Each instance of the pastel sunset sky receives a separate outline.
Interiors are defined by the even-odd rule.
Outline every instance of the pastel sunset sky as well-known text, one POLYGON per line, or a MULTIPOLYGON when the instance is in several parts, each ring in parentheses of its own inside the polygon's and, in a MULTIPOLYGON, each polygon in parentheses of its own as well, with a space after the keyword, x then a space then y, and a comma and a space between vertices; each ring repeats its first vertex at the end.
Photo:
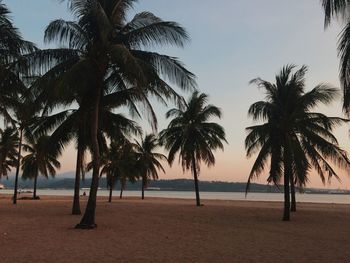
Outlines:
MULTIPOLYGON (((246 135, 245 128, 253 124, 252 120, 247 117, 247 110, 252 103, 265 97, 262 91, 247 83, 252 79, 258 77, 271 81, 283 65, 290 63, 309 66, 309 72, 307 76, 307 90, 324 81, 339 87, 338 74, 338 61, 336 49, 337 37, 341 29, 340 25, 335 24, 325 32, 323 25, 323 14, 319 0, 220 0, 216 1, 202 0, 156 0, 148 1, 140 0, 135 9, 130 11, 130 17, 140 11, 149 11, 164 19, 178 22, 190 32, 191 42, 183 49, 168 48, 156 51, 180 57, 189 69, 197 75, 200 91, 210 94, 210 102, 222 108, 224 115, 220 122, 225 128, 229 145, 225 146, 225 153, 217 152, 217 165, 210 169, 202 167, 200 179, 205 180, 220 180, 236 182, 246 182, 254 158, 248 160, 245 155, 244 140, 246 135)), ((47 48, 43 43, 43 31, 50 21, 58 18, 71 19, 65 3, 59 4, 57 0, 4 0, 13 13, 12 17, 16 26, 20 29, 25 38, 38 44, 42 48, 47 48)), ((75 166, 75 151, 73 146, 69 146, 62 159, 62 172, 73 171, 75 166)), ((350 151, 349 127, 344 126, 335 132, 343 148, 350 151)), ((167 169, 167 175, 160 175, 161 178, 191 178, 189 173, 183 174, 182 169, 175 165, 172 169, 167 169)), ((341 172, 342 184, 334 180, 326 187, 350 189, 350 178, 345 172, 341 172)), ((331 116, 342 116, 340 97, 331 107, 319 109, 331 116)), ((159 129, 166 128, 167 122, 163 116, 168 108, 156 105, 159 118, 159 129)), ((309 186, 322 187, 322 182, 316 174, 312 174, 309 186)), ((259 182, 266 183, 266 176, 262 176, 259 182)), ((149 124, 143 123, 145 130, 150 130, 149 124)), ((183 93, 186 98, 190 94, 183 93)))

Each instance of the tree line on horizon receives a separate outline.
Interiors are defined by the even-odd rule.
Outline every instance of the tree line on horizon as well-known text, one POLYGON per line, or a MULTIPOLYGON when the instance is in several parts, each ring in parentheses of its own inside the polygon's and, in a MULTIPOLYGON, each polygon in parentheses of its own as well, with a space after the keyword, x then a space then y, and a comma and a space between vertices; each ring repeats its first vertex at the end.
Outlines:
MULTIPOLYGON (((45 43, 56 44, 58 48, 40 49, 33 43, 25 41, 9 17, 10 12, 2 0, 0 1, 0 114, 4 121, 4 128, 0 132, 0 177, 15 169, 15 181, 13 204, 17 203, 18 181, 19 175, 34 181, 34 198, 36 198, 36 184, 38 176, 54 176, 60 167, 58 158, 69 143, 75 143, 77 154, 75 184, 72 214, 80 215, 80 181, 88 170, 92 171, 90 193, 84 214, 76 228, 86 229, 95 228, 96 199, 100 177, 106 176, 110 191, 109 202, 115 183, 120 182, 122 191, 126 183, 141 180, 142 196, 150 180, 157 179, 160 171, 164 172, 163 161, 172 165, 177 157, 184 171, 189 170, 193 175, 197 206, 201 206, 198 183, 201 163, 210 166, 215 164, 214 150, 223 150, 226 141, 224 128, 211 119, 222 118, 222 111, 209 103, 207 95, 198 91, 195 75, 189 71, 179 59, 150 50, 163 46, 184 47, 189 38, 187 31, 176 22, 165 21, 149 12, 138 13, 129 21, 126 16, 137 0, 66 0, 68 8, 74 17, 74 21, 54 20, 46 27, 44 37, 45 43), (155 98, 165 105, 173 103, 176 107, 167 111, 166 118, 170 120, 168 127, 158 133, 157 116, 150 98, 155 98), (154 132, 150 134, 144 134, 135 117, 147 119, 154 132), (174 87, 183 92, 191 92, 187 101, 174 87), (168 152, 167 156, 156 151, 161 146, 168 152), (86 164, 86 156, 91 154, 91 162, 86 164), (126 108, 129 112, 128 116, 121 114, 126 108)), ((258 154, 248 179, 247 192, 251 180, 265 172, 269 162, 268 182, 278 185, 283 181, 285 202, 283 220, 290 220, 289 210, 296 211, 295 187, 305 188, 311 168, 316 170, 324 183, 327 178, 338 177, 332 165, 348 170, 350 165, 347 153, 339 145, 333 133, 335 127, 349 120, 311 111, 320 104, 328 104, 337 96, 337 90, 325 84, 321 84, 309 92, 305 91, 306 66, 297 69, 292 65, 286 65, 276 77, 276 84, 258 78, 251 82, 263 88, 266 94, 266 99, 250 106, 249 113, 253 120, 265 123, 247 128, 248 134, 245 143, 248 157, 258 154)), ((344 93, 344 110, 349 109, 348 88, 348 56, 345 44, 341 41, 340 50, 343 67, 341 76, 344 93)), ((327 26, 331 17, 342 13, 350 2, 345 0, 323 0, 327 26)), ((343 38, 350 42, 350 37, 344 33, 343 38)))

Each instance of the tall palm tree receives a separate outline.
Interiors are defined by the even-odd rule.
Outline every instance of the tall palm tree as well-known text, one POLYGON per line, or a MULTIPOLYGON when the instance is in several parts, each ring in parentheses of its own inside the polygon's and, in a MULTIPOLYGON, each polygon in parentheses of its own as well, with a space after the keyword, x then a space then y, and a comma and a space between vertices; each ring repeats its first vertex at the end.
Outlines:
POLYGON ((25 179, 34 179, 34 183, 33 200, 38 198, 36 194, 37 186, 37 179, 40 174, 47 178, 48 178, 50 174, 53 178, 56 174, 56 169, 60 169, 60 162, 57 160, 58 156, 58 152, 54 152, 50 150, 49 144, 49 136, 45 135, 35 140, 31 140, 28 145, 24 145, 24 150, 29 153, 22 159, 22 168, 23 172, 22 177, 25 179))
POLYGON ((298 183, 301 188, 307 183, 310 171, 314 167, 324 183, 326 178, 339 177, 331 165, 330 161, 341 168, 349 169, 350 162, 345 151, 340 148, 337 140, 332 132, 334 128, 347 120, 335 117, 328 117, 323 114, 310 111, 315 107, 321 104, 329 104, 337 94, 337 90, 326 85, 322 84, 305 93, 305 75, 308 68, 304 66, 293 73, 295 66, 287 64, 276 77, 276 84, 258 78, 251 81, 266 91, 266 100, 254 103, 249 110, 249 115, 256 121, 266 121, 262 124, 247 128, 248 133, 245 143, 248 158, 258 152, 256 160, 251 170, 247 185, 248 192, 250 181, 262 174, 265 170, 267 162, 271 162, 268 181, 278 184, 283 176, 284 192, 284 207, 283 220, 290 221, 290 185, 294 190, 294 184, 298 183))
POLYGON ((3 176, 7 177, 12 168, 16 165, 17 153, 18 141, 19 143, 18 133, 16 129, 10 127, 5 129, 4 130, 0 129, 0 178, 3 176))
POLYGON ((350 112, 350 18, 349 14, 350 2, 349 0, 322 0, 322 5, 324 9, 325 15, 325 27, 328 27, 334 18, 339 18, 344 21, 345 25, 339 37, 338 46, 338 55, 340 58, 340 79, 343 91, 343 109, 348 115, 350 112))
POLYGON ((154 152, 155 149, 159 146, 159 142, 154 134, 148 134, 140 143, 136 141, 136 149, 138 158, 137 162, 137 166, 139 171, 142 182, 141 181, 142 193, 142 199, 144 199, 144 189, 148 185, 150 180, 158 180, 158 172, 159 170, 165 173, 165 171, 160 161, 167 160, 166 156, 160 153, 154 152))
MULTIPOLYGON (((130 87, 146 90, 146 95, 154 95, 163 100, 168 99, 179 100, 179 96, 169 85, 165 80, 167 80, 183 89, 195 89, 194 75, 187 70, 178 59, 148 51, 152 47, 162 45, 172 45, 182 47, 188 39, 187 32, 176 23, 163 21, 149 12, 144 12, 136 15, 130 22, 126 22, 127 12, 137 0, 70 0, 70 9, 78 20, 74 22, 59 20, 53 21, 48 27, 45 33, 46 42, 57 41, 65 48, 50 50, 42 50, 37 52, 29 58, 31 65, 35 65, 40 69, 48 70, 40 81, 46 85, 37 85, 43 87, 50 83, 50 96, 44 98, 48 103, 47 109, 53 108, 57 103, 57 96, 61 105, 67 105, 75 100, 75 93, 85 94, 86 108, 89 113, 92 156, 94 167, 89 199, 83 218, 76 228, 96 228, 95 219, 96 197, 98 187, 100 152, 98 140, 99 110, 101 99, 105 91, 104 80, 111 79, 114 83, 114 87, 118 87, 120 83, 125 83, 130 87)), ((143 93, 138 94, 149 107, 147 100, 143 97, 143 93)), ((154 121, 156 116, 152 115, 154 121)))
POLYGON ((202 93, 194 92, 189 100, 183 109, 179 108, 174 108, 167 112, 166 117, 173 118, 167 128, 160 133, 160 140, 165 147, 169 152, 168 160, 171 165, 174 162, 175 156, 178 152, 181 162, 183 170, 190 170, 193 172, 196 196, 196 204, 200 207, 200 200, 198 184, 198 177, 201 162, 204 162, 207 166, 211 166, 215 164, 215 158, 213 150, 224 149, 223 142, 226 142, 224 129, 219 124, 208 121, 213 117, 221 118, 222 113, 220 109, 213 105, 207 105, 208 100, 208 96, 202 93))

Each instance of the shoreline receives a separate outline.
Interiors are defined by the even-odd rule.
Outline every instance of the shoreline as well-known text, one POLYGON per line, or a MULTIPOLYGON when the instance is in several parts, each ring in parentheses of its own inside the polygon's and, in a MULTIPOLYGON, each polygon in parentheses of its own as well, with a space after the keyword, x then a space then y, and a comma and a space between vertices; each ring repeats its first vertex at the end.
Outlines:
MULTIPOLYGON (((112 203, 121 203, 132 202, 136 204, 139 201, 141 205, 144 202, 156 202, 158 201, 165 205, 168 203, 171 204, 178 203, 185 203, 192 204, 195 208, 195 199, 181 198, 162 197, 158 197, 146 196, 143 201, 140 197, 132 196, 126 196, 121 199, 117 196, 113 196, 112 203)), ((202 207, 206 205, 226 206, 230 205, 234 206, 242 204, 250 204, 254 206, 252 207, 260 206, 262 207, 272 205, 279 205, 282 210, 284 202, 271 200, 272 201, 257 200, 259 201, 251 200, 233 200, 211 199, 205 199, 201 198, 202 207)), ((40 203, 40 201, 53 202, 59 201, 72 202, 73 200, 73 196, 53 195, 37 195, 41 198, 36 200, 27 197, 31 197, 31 194, 24 194, 24 199, 18 198, 17 200, 20 202, 36 202, 40 203)), ((328 206, 337 207, 335 206, 344 207, 348 207, 350 211, 350 204, 344 203, 332 203, 310 202, 299 202, 297 199, 297 205, 299 206, 306 207, 310 206, 315 207, 330 207, 328 206)), ((97 196, 97 203, 109 203, 107 196, 97 196)), ((0 200, 6 200, 10 201, 13 195, 7 194, 0 194, 0 200)), ((80 196, 80 203, 85 204, 88 199, 88 195, 86 196, 80 196)), ((13 204, 10 202, 11 206, 13 204)))
MULTIPOLYGON (((201 200, 234 201, 257 202, 283 202, 283 193, 249 193, 247 197, 243 192, 200 192, 201 200)), ((350 205, 350 195, 342 194, 323 194, 297 193, 297 203, 328 204, 339 204, 350 205)), ((145 191, 146 198, 157 198, 181 200, 195 200, 194 192, 186 191, 145 191)), ((72 198, 73 194, 73 190, 52 190, 38 189, 38 196, 65 197, 72 198)), ((124 193, 123 198, 138 198, 140 195, 140 191, 132 190, 126 190, 124 193)), ((109 192, 102 188, 98 193, 99 198, 103 198, 108 196, 109 192)), ((12 195, 11 189, 5 192, 0 190, 0 196, 6 196, 11 197, 12 195)), ((33 193, 21 193, 18 197, 30 197, 33 193)), ((114 199, 119 199, 119 191, 115 190, 113 196, 114 199)), ((81 190, 81 197, 83 198, 82 194, 81 190)), ((88 191, 86 191, 87 195, 88 191)))

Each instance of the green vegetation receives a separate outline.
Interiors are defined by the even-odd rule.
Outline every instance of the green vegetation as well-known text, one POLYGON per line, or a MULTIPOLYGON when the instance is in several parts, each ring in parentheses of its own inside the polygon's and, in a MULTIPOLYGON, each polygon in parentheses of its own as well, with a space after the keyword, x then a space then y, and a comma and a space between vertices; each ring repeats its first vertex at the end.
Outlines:
POLYGON ((222 113, 220 109, 213 105, 207 105, 208 100, 208 96, 202 93, 194 92, 187 103, 182 107, 172 109, 166 113, 166 117, 172 119, 167 129, 163 130, 160 134, 160 141, 169 152, 168 160, 171 165, 173 163, 176 155, 178 152, 183 170, 191 170, 194 178, 197 206, 200 206, 200 200, 198 182, 198 177, 201 162, 204 162, 207 166, 211 166, 215 164, 215 158, 213 150, 224 149, 223 142, 226 142, 224 129, 216 123, 209 122, 211 117, 216 117, 221 118, 222 113))
POLYGON ((30 144, 24 145, 24 150, 29 153, 23 158, 22 163, 22 169, 23 171, 22 178, 27 179, 34 179, 34 184, 33 199, 37 199, 36 191, 37 187, 37 179, 40 174, 48 178, 50 174, 53 178, 56 174, 56 169, 60 169, 60 163, 57 159, 58 155, 58 152, 54 152, 50 149, 49 144, 49 136, 42 136, 35 140, 34 139, 30 140, 30 144))
POLYGON ((305 75, 308 69, 304 66, 293 73, 294 66, 290 65, 284 67, 276 77, 276 82, 272 83, 258 78, 250 82, 265 90, 266 100, 254 103, 249 110, 249 115, 256 121, 263 121, 265 123, 247 128, 248 134, 245 143, 248 158, 258 152, 256 160, 250 173, 247 185, 247 192, 251 180, 261 175, 266 169, 266 164, 270 162, 270 168, 268 181, 278 184, 283 177, 284 193, 284 209, 283 220, 290 221, 290 210, 296 211, 295 184, 302 188, 306 185, 311 169, 314 168, 325 184, 326 176, 339 178, 329 161, 333 161, 339 168, 350 169, 350 161, 345 151, 340 148, 336 139, 332 132, 335 127, 346 121, 340 118, 329 117, 323 114, 310 111, 320 104, 328 104, 333 100, 337 93, 335 89, 326 85, 320 85, 308 92, 305 91, 305 75), (292 193, 292 210, 290 204, 290 188, 292 193))
POLYGON ((159 142, 154 134, 149 134, 140 142, 142 143, 136 142, 137 161, 136 166, 141 179, 143 181, 141 182, 142 194, 141 198, 144 199, 144 190, 147 186, 151 180, 158 180, 158 172, 159 170, 165 173, 165 171, 160 161, 166 161, 167 157, 161 153, 153 152, 159 146, 159 142))

